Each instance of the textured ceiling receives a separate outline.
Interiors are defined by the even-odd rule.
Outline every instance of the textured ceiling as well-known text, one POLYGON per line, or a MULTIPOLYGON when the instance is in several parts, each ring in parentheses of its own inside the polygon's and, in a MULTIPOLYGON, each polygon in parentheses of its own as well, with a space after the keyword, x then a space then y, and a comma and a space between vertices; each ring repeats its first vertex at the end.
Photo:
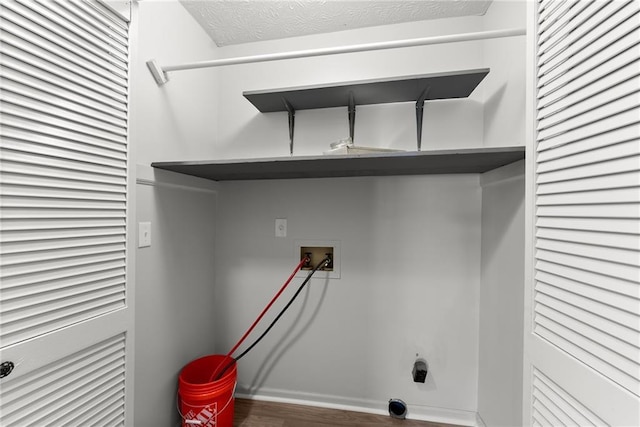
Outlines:
POLYGON ((474 15, 483 15, 489 7, 491 0, 342 0, 181 0, 182 4, 210 36, 216 45, 220 46, 330 32, 373 26, 414 21, 474 15))

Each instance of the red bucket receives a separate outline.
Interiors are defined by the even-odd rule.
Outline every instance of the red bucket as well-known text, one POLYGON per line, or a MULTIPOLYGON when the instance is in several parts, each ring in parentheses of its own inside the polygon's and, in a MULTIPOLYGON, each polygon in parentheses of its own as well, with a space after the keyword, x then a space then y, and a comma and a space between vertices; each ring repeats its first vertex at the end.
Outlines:
POLYGON ((235 361, 222 355, 210 355, 192 361, 183 368, 179 375, 178 394, 178 407, 182 420, 182 427, 232 427, 234 414, 234 393, 237 381, 237 370, 235 361), (211 377, 220 364, 228 365, 232 360, 233 364, 220 379, 212 381, 211 377))

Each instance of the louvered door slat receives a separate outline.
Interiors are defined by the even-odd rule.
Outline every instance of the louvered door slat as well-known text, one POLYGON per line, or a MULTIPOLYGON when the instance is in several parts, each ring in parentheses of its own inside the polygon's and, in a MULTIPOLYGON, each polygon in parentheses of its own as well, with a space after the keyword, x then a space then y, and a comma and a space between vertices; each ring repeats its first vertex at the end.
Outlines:
POLYGON ((559 58, 565 61, 569 71, 558 72, 554 71, 548 73, 543 80, 544 82, 539 89, 538 96, 549 96, 562 89, 566 92, 573 92, 579 88, 578 79, 585 74, 599 72, 604 69, 609 70, 616 69, 626 62, 623 54, 638 45, 633 33, 639 28, 634 15, 626 18, 615 30, 601 36, 581 49, 579 54, 572 54, 564 58, 560 54, 559 58), (610 42, 610 46, 605 45, 610 42))
POLYGON ((553 406, 548 406, 548 401, 546 405, 545 402, 535 398, 535 407, 536 415, 539 420, 543 425, 552 426, 556 426, 563 425, 560 419, 560 413, 557 411, 553 411, 553 406))
POLYGON ((636 219, 624 219, 592 218, 550 217, 537 218, 536 225, 540 227, 555 229, 582 230, 616 233, 640 234, 640 220, 636 219))
MULTIPOLYGON (((6 141, 14 141, 21 144, 27 143, 36 144, 42 147, 54 147, 57 149, 63 149, 71 152, 87 154, 94 156, 100 156, 104 162, 111 162, 111 160, 121 161, 126 160, 126 153, 121 151, 115 151, 95 145, 82 144, 72 141, 56 138, 49 135, 40 135, 20 129, 4 127, 0 130, 0 134, 6 141)), ((113 165, 117 163, 109 163, 113 165)))
MULTIPOLYGON (((636 12, 630 5, 631 1, 627 0, 626 4, 615 2, 603 7, 593 18, 602 21, 603 25, 599 28, 584 26, 576 26, 568 37, 549 49, 542 49, 540 55, 541 72, 538 82, 539 91, 538 96, 548 96, 553 87, 562 83, 557 80, 566 81, 565 77, 583 75, 585 71, 597 66, 601 63, 606 63, 611 54, 621 50, 620 46, 625 44, 623 40, 627 34, 638 27, 633 17, 636 12)), ((602 6, 603 2, 596 2, 597 6, 602 6)))
POLYGON ((630 373, 635 373, 635 363, 627 359, 615 352, 607 348, 601 346, 562 324, 554 321, 541 315, 535 316, 536 326, 534 332, 556 346, 561 348, 565 348, 578 360, 588 365, 599 365, 599 372, 617 383, 624 388, 631 389, 638 380, 637 376, 631 376, 630 373), (606 361, 616 358, 620 361, 614 366, 606 361))
POLYGON ((567 242, 579 243, 585 245, 589 245, 622 249, 627 250, 640 250, 640 239, 638 235, 628 234, 613 234, 580 230, 581 231, 566 229, 555 229, 538 227, 536 237, 543 239, 556 240, 567 242))
MULTIPOLYGON (((623 278, 616 277, 609 275, 605 275, 600 272, 595 272, 576 268, 561 264, 539 260, 536 264, 536 270, 540 273, 546 272, 556 276, 574 280, 592 286, 597 287, 627 296, 632 299, 638 297, 637 288, 633 281, 628 281, 623 278)), ((632 329, 635 325, 631 324, 632 329)), ((640 323, 636 326, 640 327, 640 323)))
POLYGON ((71 0, 78 8, 83 10, 87 15, 91 16, 94 21, 94 25, 99 29, 104 31, 105 27, 110 30, 107 34, 111 34, 111 31, 115 31, 122 36, 126 42, 128 34, 127 32, 128 24, 130 17, 116 14, 114 11, 104 7, 100 0, 71 0))
POLYGON ((18 186, 22 184, 30 191, 35 191, 35 189, 46 189, 53 192, 62 190, 79 191, 102 193, 114 195, 119 193, 118 186, 123 184, 124 179, 118 176, 99 175, 94 173, 65 169, 67 170, 63 170, 52 169, 48 176, 51 178, 47 181, 46 165, 30 165, 23 163, 18 162, 14 163, 9 163, 5 166, 2 177, 4 185, 11 186, 18 186))
MULTIPOLYGON (((3 347, 13 345, 125 308, 126 289, 126 241, 128 154, 128 24, 99 3, 17 0, 0 6, 0 15, 3 19, 0 52, 2 78, 0 82, 0 156, 1 162, 0 239, 2 246, 0 300, 0 338, 3 347)), ((55 405, 21 416, 25 422, 37 424, 53 418, 65 419, 64 406, 71 408, 70 400, 56 409, 55 405)), ((79 413, 77 407, 69 412, 75 418, 79 413)))
POLYGON ((53 108, 53 114, 44 113, 47 108, 43 107, 36 109, 30 108, 31 101, 28 100, 18 105, 11 103, 4 103, 3 108, 4 114, 26 120, 32 121, 39 126, 38 132, 46 134, 56 134, 54 132, 59 129, 75 134, 85 135, 96 138, 101 140, 114 142, 118 144, 124 145, 126 140, 126 136, 103 131, 99 128, 93 127, 87 124, 72 121, 73 117, 61 118, 66 116, 53 108))
POLYGON ((563 170, 546 172, 540 175, 540 184, 588 178, 604 176, 629 172, 637 172, 639 163, 640 155, 626 157, 619 159, 615 159, 605 162, 586 164, 563 170))
MULTIPOLYGON (((25 91, 33 90, 49 94, 57 98, 70 101, 79 105, 88 107, 113 119, 113 123, 126 127, 126 112, 121 109, 118 103, 96 92, 58 76, 43 71, 32 65, 6 55, 0 58, 0 70, 3 76, 2 85, 6 82, 19 84, 25 91)), ((4 49, 5 54, 11 49, 4 49)))
POLYGON ((548 20, 552 13, 555 15, 552 20, 555 20, 557 16, 562 14, 564 12, 558 12, 559 10, 563 10, 571 6, 571 2, 566 0, 559 0, 555 2, 548 7, 545 5, 540 7, 538 18, 538 23, 541 29, 543 24, 548 20))
MULTIPOLYGON (((94 31, 118 42, 122 48, 126 48, 127 40, 127 28, 123 27, 121 19, 108 19, 109 11, 103 7, 96 9, 90 6, 97 3, 91 1, 72 0, 64 4, 54 5, 62 7, 59 10, 52 6, 52 10, 58 10, 61 15, 65 13, 61 10, 66 9, 68 16, 80 27, 90 31, 94 31)), ((38 2, 43 3, 43 0, 37 0, 38 2)))
POLYGON ((620 324, 628 324, 628 328, 638 330, 638 325, 627 323, 632 320, 638 301, 638 297, 630 297, 624 294, 617 294, 605 288, 597 286, 592 286, 567 277, 557 276, 544 272, 538 272, 535 277, 541 282, 539 288, 543 293, 561 298, 570 298, 571 303, 576 306, 582 307, 586 310, 604 317, 615 319, 620 324))
POLYGON ((116 59, 106 46, 94 43, 90 39, 82 38, 81 34, 75 33, 65 26, 47 19, 34 10, 28 8, 16 1, 6 3, 4 7, 22 18, 19 22, 23 25, 31 25, 42 28, 46 28, 50 32, 70 43, 75 51, 78 51, 87 58, 97 57, 100 60, 94 60, 95 64, 123 78, 127 78, 126 69, 126 57, 123 55, 116 59))
POLYGON ((598 106, 593 106, 587 111, 579 115, 563 121, 553 126, 539 129, 539 138, 542 140, 550 138, 557 135, 577 130, 591 123, 596 123, 606 117, 619 114, 626 111, 637 110, 636 107, 640 98, 640 93, 636 92, 610 100, 606 100, 606 102, 598 106))
POLYGON ((86 299, 77 304, 62 307, 55 313, 51 313, 45 316, 38 316, 24 317, 10 324, 6 324, 6 329, 3 334, 7 340, 19 340, 23 333, 34 335, 40 335, 46 333, 52 327, 56 329, 61 328, 70 323, 77 323, 92 317, 100 316, 121 308, 120 300, 124 297, 121 293, 107 297, 86 299), (91 303, 91 309, 82 309, 91 303))
MULTIPOLYGON (((51 49, 51 52, 57 56, 88 70, 94 70, 101 78, 115 83, 126 88, 126 75, 122 68, 116 66, 105 60, 105 58, 80 47, 76 42, 72 53, 66 48, 59 48, 69 42, 69 37, 61 37, 58 31, 52 31, 48 28, 31 21, 23 15, 13 12, 17 9, 10 10, 11 7, 16 8, 17 3, 12 3, 4 8, 0 16, 5 22, 12 33, 22 39, 31 43, 41 43, 40 37, 46 38, 46 42, 41 46, 47 49, 51 49)), ((120 88, 118 92, 125 93, 120 88)))
POLYGON ((640 108, 633 108, 623 110, 613 111, 599 119, 568 131, 550 135, 546 138, 540 140, 541 150, 553 148, 562 145, 576 142, 596 136, 602 137, 611 132, 625 126, 632 126, 640 123, 640 108))
MULTIPOLYGON (((4 126, 22 131, 31 132, 38 136, 51 137, 57 139, 67 140, 77 143, 106 148, 119 153, 126 152, 126 146, 123 145, 120 137, 113 136, 108 139, 99 138, 90 133, 78 133, 72 131, 79 128, 70 125, 68 126, 71 130, 64 129, 52 126, 37 120, 38 119, 42 120, 43 116, 36 116, 36 120, 31 120, 27 117, 23 117, 4 115, 0 119, 0 123, 4 126)), ((50 118, 49 123, 55 120, 50 118)))
MULTIPOLYGON (((573 51, 577 51, 576 46, 582 46, 595 35, 602 33, 604 26, 611 17, 621 6, 621 2, 608 0, 604 1, 596 1, 589 5, 578 19, 574 19, 568 22, 567 27, 563 28, 562 33, 549 38, 554 41, 545 46, 538 45, 538 79, 542 78, 546 73, 562 64, 558 57, 569 50, 573 51)), ((631 0, 624 0, 628 2, 631 0)))
POLYGON ((638 187, 640 184, 640 173, 634 170, 629 172, 613 172, 609 175, 607 175, 562 181, 544 183, 539 185, 537 189, 537 194, 554 194, 598 190, 638 187))
MULTIPOLYGON (((40 420, 56 425, 83 425, 81 424, 71 424, 68 419, 78 418, 78 414, 83 408, 90 407, 96 412, 100 412, 101 406, 107 406, 116 402, 122 406, 122 398, 120 394, 120 389, 124 382, 124 377, 120 372, 119 374, 95 383, 85 389, 84 393, 79 396, 73 396, 73 399, 68 402, 64 412, 60 411, 54 411, 43 416, 40 420), (96 400, 100 405, 95 405, 96 400)), ((96 416, 95 413, 85 414, 87 424, 93 424, 96 416)))
POLYGON ((72 151, 67 148, 58 146, 46 144, 33 143, 26 141, 17 140, 5 136, 3 149, 13 152, 24 153, 29 153, 38 152, 40 157, 47 157, 59 159, 66 159, 81 163, 104 166, 113 168, 118 171, 122 171, 122 159, 118 159, 117 156, 104 156, 94 152, 89 152, 89 150, 81 151, 72 151))
MULTIPOLYGON (((126 202, 126 200, 121 194, 84 191, 77 189, 68 189, 56 187, 51 187, 47 189, 40 187, 35 189, 25 186, 26 188, 22 189, 17 185, 5 184, 5 194, 6 196, 5 205, 9 205, 13 199, 22 200, 28 199, 32 201, 29 205, 39 205, 41 202, 46 204, 48 200, 58 200, 62 203, 73 201, 84 201, 98 203, 105 201, 110 202, 126 202)), ((4 174, 7 176, 11 174, 4 174)), ((115 205, 115 203, 110 204, 115 205)))
MULTIPOLYGON (((38 0, 35 2, 41 7, 49 11, 46 13, 56 15, 56 21, 66 23, 88 37, 93 37, 106 43, 111 49, 121 53, 126 56, 127 52, 127 46, 126 29, 123 34, 118 34, 121 30, 118 25, 106 25, 97 21, 79 9, 83 6, 81 2, 53 2, 38 0)), ((26 0, 19 0, 23 2, 26 0)))
POLYGON ((10 89, 3 85, 3 90, 0 94, 0 101, 6 103, 36 111, 58 118, 62 118, 66 121, 82 125, 88 128, 93 128, 104 133, 101 135, 107 135, 112 134, 126 137, 126 128, 113 126, 100 120, 94 119, 92 115, 75 113, 79 109, 72 105, 67 105, 64 109, 62 103, 58 103, 52 98, 46 99, 46 97, 36 97, 34 93, 28 97, 11 91, 10 89))
POLYGON ((6 67, 36 78, 40 78, 45 82, 64 87, 68 87, 74 92, 86 95, 110 107, 117 109, 122 112, 126 111, 122 104, 127 97, 120 93, 113 92, 112 88, 97 85, 91 80, 85 77, 88 71, 58 67, 56 63, 57 59, 45 52, 40 52, 42 56, 34 56, 26 50, 35 48, 8 33, 2 33, 0 39, 3 43, 0 50, 3 55, 2 64, 6 67), (25 66, 22 64, 30 64, 25 66))
POLYGON ((102 112, 102 106, 85 100, 83 103, 78 103, 76 98, 70 96, 68 92, 61 90, 56 90, 52 86, 48 86, 29 81, 25 75, 15 81, 10 78, 3 79, 0 86, 4 92, 40 100, 48 105, 55 106, 65 111, 72 112, 83 118, 83 120, 87 119, 96 124, 104 130, 117 134, 122 134, 127 125, 126 121, 124 120, 102 112), (70 97, 74 101, 67 101, 70 97))
POLYGON ((545 33, 554 33, 558 30, 557 26, 562 23, 562 18, 569 14, 575 3, 571 1, 562 1, 556 3, 543 17, 541 14, 539 21, 539 34, 542 35, 545 33))
MULTIPOLYGON (((101 397, 98 405, 93 406, 93 411, 68 420, 62 420, 68 425, 84 425, 88 423, 96 425, 121 425, 124 420, 122 416, 121 409, 124 402, 122 398, 115 392, 111 395, 107 395, 103 398, 101 397)), ((117 391, 117 387, 113 389, 117 391)))
POLYGON ((550 171, 565 170, 574 167, 579 167, 583 165, 595 164, 601 162, 615 160, 623 158, 636 156, 640 149, 640 139, 617 143, 571 155, 560 157, 546 161, 539 161, 537 169, 537 173, 552 172, 550 171))
POLYGON ((607 424, 572 396, 544 375, 539 370, 534 370, 534 378, 533 382, 534 392, 535 396, 545 396, 549 399, 545 401, 554 407, 554 413, 556 407, 561 411, 569 416, 572 421, 566 425, 593 426, 602 426, 607 424))
MULTIPOLYGON (((555 13, 552 5, 545 6, 545 25, 540 25, 537 52, 537 114, 535 150, 535 270, 533 286, 533 333, 542 341, 554 346, 618 387, 626 393, 640 397, 640 2, 627 0, 576 2, 568 10, 564 4, 555 13)), ((538 371, 533 371, 533 420, 542 425, 605 425, 600 418, 538 371)))
MULTIPOLYGON (((111 227, 103 226, 94 228, 78 228, 71 230, 60 230, 56 229, 42 230, 33 229, 15 231, 17 230, 8 231, 4 234, 0 236, 0 243, 13 243, 12 247, 14 247, 19 251, 24 245, 33 244, 37 245, 46 244, 50 241, 61 240, 67 240, 91 238, 100 238, 103 236, 121 236, 125 231, 124 227, 111 227)), ((11 250, 4 246, 2 250, 11 250)))
POLYGON ((98 73, 92 73, 91 65, 80 61, 72 62, 66 58, 65 52, 55 49, 55 45, 47 42, 43 39, 32 37, 18 27, 7 22, 3 22, 3 32, 0 36, 0 41, 7 46, 6 52, 11 52, 12 56, 23 61, 28 57, 35 58, 40 67, 72 81, 78 81, 84 86, 91 89, 103 95, 114 99, 118 102, 125 102, 127 89, 119 82, 113 82, 98 73), (42 48, 35 43, 42 44, 42 48))
POLYGON ((568 266, 580 270, 584 270, 589 272, 598 273, 627 281, 636 282, 640 276, 640 267, 623 264, 617 264, 594 258, 583 257, 565 253, 549 251, 543 249, 539 249, 536 255, 536 259, 568 266))
MULTIPOLYGON (((581 86, 572 91, 568 87, 564 87, 555 92, 552 97, 543 104, 539 104, 538 109, 538 117, 546 117, 564 110, 568 108, 572 108, 581 104, 590 102, 602 93, 613 88, 618 85, 635 78, 639 75, 638 60, 633 54, 633 50, 629 50, 616 59, 615 65, 619 65, 618 69, 612 66, 608 67, 609 73, 601 72, 598 79, 586 82, 581 86)), ((567 111, 572 115, 576 110, 567 111)))
POLYGON ((588 191, 576 193, 541 195, 537 198, 540 206, 547 205, 592 204, 626 203, 630 202, 635 203, 640 203, 640 188, 636 187, 620 188, 613 190, 588 191))
POLYGON ((114 268, 104 271, 98 271, 86 274, 82 277, 73 277, 65 279, 25 284, 8 288, 4 292, 3 301, 7 304, 11 304, 17 301, 19 304, 22 299, 31 298, 48 295, 70 295, 75 292, 82 292, 93 289, 101 289, 105 287, 110 287, 119 284, 124 281, 125 274, 123 268, 114 268))
POLYGON ((592 109, 601 107, 620 98, 638 93, 638 89, 633 77, 612 87, 607 88, 598 94, 597 103, 594 105, 593 99, 586 99, 569 109, 561 109, 558 111, 553 111, 546 115, 538 114, 538 130, 547 129, 564 124, 565 121, 574 120, 585 114, 588 114, 592 109))
POLYGON ((540 312, 550 317, 550 313, 558 313, 572 318, 586 325, 596 325, 599 330, 603 331, 603 335, 607 341, 618 340, 622 341, 625 345, 626 349, 630 354, 635 355, 639 351, 635 339, 638 328, 634 329, 630 328, 619 328, 617 323, 613 320, 585 310, 581 307, 569 304, 565 301, 540 293, 536 297, 536 301, 541 301, 540 312))
MULTIPOLYGON (((544 30, 540 26, 538 42, 542 48, 549 49, 553 45, 557 44, 563 40, 567 35, 565 29, 570 23, 582 18, 585 11, 594 4, 594 0, 585 0, 581 1, 566 1, 560 6, 563 8, 553 12, 553 25, 544 30), (559 35, 561 37, 555 37, 559 35)), ((551 21, 549 18, 547 21, 551 21)))
POLYGON ((571 425, 576 423, 563 409, 558 407, 557 403, 552 400, 545 394, 541 393, 537 390, 534 390, 533 397, 538 401, 538 405, 540 405, 546 410, 545 415, 545 419, 550 420, 557 425, 571 425), (558 410, 552 410, 549 408, 560 409, 558 410))
POLYGON ((14 427, 45 425, 77 425, 65 424, 63 420, 84 419, 88 424, 97 425, 96 420, 114 412, 124 413, 124 393, 125 335, 119 335, 95 345, 87 349, 45 366, 14 380, 7 378, 0 390, 3 426, 14 427), (117 408, 113 406, 117 401, 117 408))
MULTIPOLYGON (((104 34, 96 28, 93 33, 77 25, 76 20, 73 16, 68 16, 59 8, 61 14, 57 14, 51 7, 50 2, 41 2, 42 4, 37 3, 32 0, 14 0, 26 9, 31 11, 38 16, 43 17, 53 25, 57 26, 81 40, 80 44, 85 48, 89 50, 100 50, 112 57, 111 62, 118 64, 125 70, 127 69, 126 65, 121 64, 127 62, 126 45, 111 38, 109 34, 104 34), (49 19, 53 16, 56 19, 49 19)), ((111 25, 107 26, 112 29, 118 29, 117 19, 111 21, 111 25)))

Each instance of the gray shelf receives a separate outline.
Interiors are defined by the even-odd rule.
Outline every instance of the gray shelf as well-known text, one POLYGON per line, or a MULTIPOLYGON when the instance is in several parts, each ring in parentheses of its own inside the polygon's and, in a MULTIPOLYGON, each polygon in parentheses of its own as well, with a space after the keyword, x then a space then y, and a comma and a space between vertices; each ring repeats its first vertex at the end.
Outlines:
POLYGON ((523 159, 525 155, 524 146, 511 147, 447 150, 412 152, 398 152, 379 154, 355 155, 337 155, 298 157, 286 157, 236 160, 212 161, 159 162, 152 163, 151 167, 217 181, 309 178, 411 175, 442 174, 482 173, 523 159))
POLYGON ((468 97, 489 72, 489 68, 484 68, 423 75, 415 75, 384 79, 367 80, 327 85, 319 85, 257 91, 247 91, 242 94, 261 112, 288 112, 290 154, 293 155, 295 118, 295 112, 299 110, 348 106, 349 136, 354 141, 356 106, 373 104, 407 102, 411 101, 415 102, 416 110, 417 151, 421 151, 423 115, 425 101, 468 97))
POLYGON ((396 78, 357 81, 340 84, 306 86, 280 89, 274 89, 259 91, 247 91, 242 94, 261 112, 284 112, 288 111, 285 101, 295 110, 337 107, 349 105, 351 93, 357 105, 417 101, 428 88, 424 100, 460 98, 468 97, 489 72, 488 68, 422 75, 405 76, 396 78))

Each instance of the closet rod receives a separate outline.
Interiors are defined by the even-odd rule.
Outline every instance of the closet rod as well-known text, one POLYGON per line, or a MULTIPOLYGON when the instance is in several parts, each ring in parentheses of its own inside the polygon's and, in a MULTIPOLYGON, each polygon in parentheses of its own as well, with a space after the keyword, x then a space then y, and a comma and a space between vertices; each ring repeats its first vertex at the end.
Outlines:
POLYGON ((175 65, 159 66, 155 60, 147 61, 147 65, 155 79, 158 85, 162 85, 168 81, 167 72, 251 63, 329 55, 390 49, 448 43, 498 38, 525 35, 527 30, 519 28, 476 32, 391 41, 381 42, 305 50, 231 58, 202 61, 175 65))

